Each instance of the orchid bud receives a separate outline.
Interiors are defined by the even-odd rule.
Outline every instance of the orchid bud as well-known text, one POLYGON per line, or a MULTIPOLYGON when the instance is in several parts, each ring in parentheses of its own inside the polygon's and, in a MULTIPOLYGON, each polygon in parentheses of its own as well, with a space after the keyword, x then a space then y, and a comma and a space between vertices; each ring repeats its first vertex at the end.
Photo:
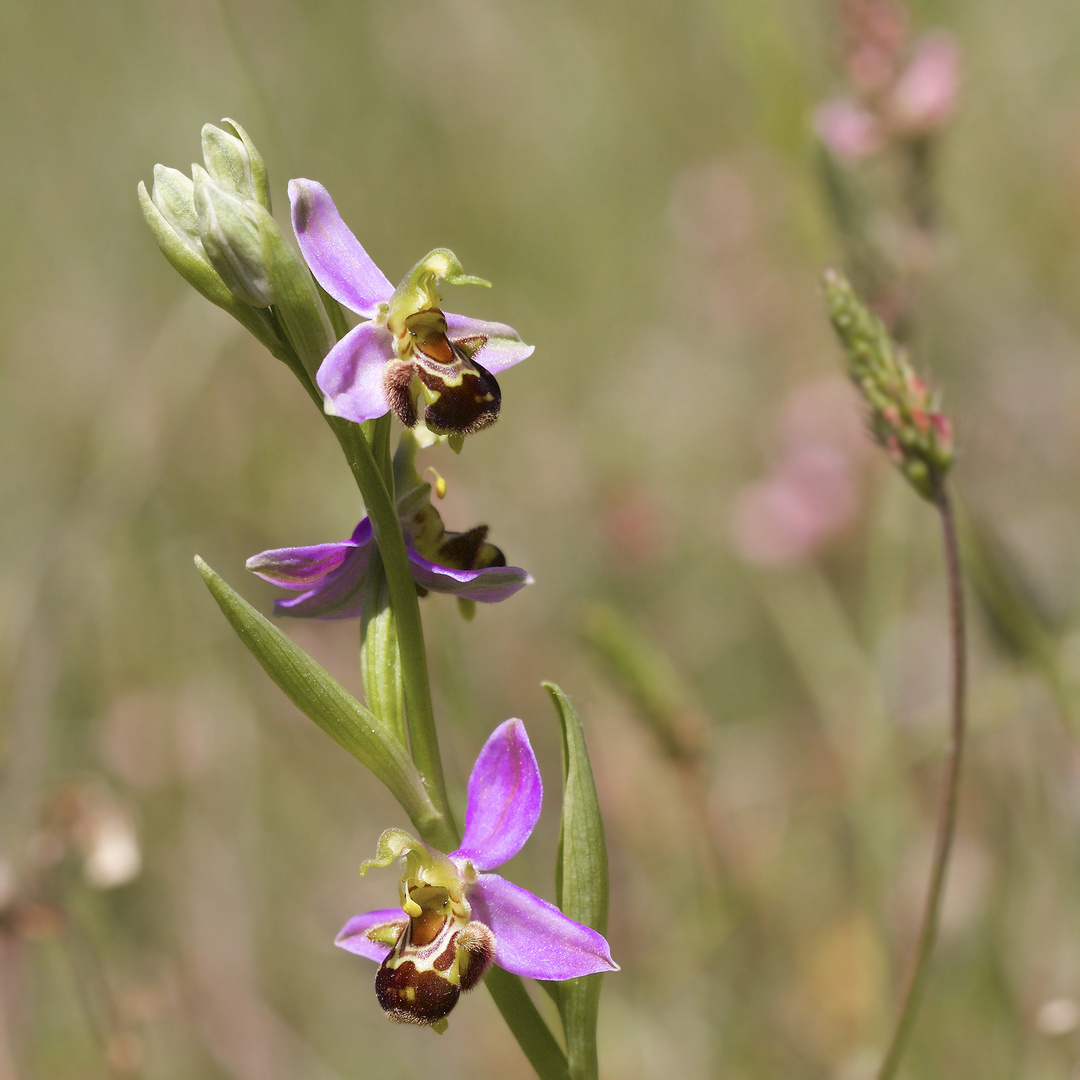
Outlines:
POLYGON ((155 166, 152 194, 139 182, 138 193, 144 215, 161 249, 175 269, 198 290, 222 306, 232 299, 228 289, 209 261, 198 234, 198 220, 194 202, 194 189, 192 181, 182 173, 159 164, 155 166))
POLYGON ((198 221, 194 201, 194 182, 180 171, 159 164, 154 167, 154 181, 151 197, 154 204, 179 238, 198 254, 203 255, 198 233, 198 221))
POLYGON ((202 132, 203 157, 206 171, 215 182, 233 191, 245 199, 254 199, 268 211, 271 207, 267 173, 262 157, 243 129, 233 121, 225 120, 225 124, 232 128, 234 135, 211 124, 204 125, 202 132))
POLYGON ((194 187, 195 208, 198 218, 198 234, 208 259, 233 294, 253 307, 267 308, 275 301, 268 275, 263 250, 263 232, 265 228, 277 229, 265 207, 253 200, 241 198, 210 178, 203 170, 193 167, 196 180, 194 187))

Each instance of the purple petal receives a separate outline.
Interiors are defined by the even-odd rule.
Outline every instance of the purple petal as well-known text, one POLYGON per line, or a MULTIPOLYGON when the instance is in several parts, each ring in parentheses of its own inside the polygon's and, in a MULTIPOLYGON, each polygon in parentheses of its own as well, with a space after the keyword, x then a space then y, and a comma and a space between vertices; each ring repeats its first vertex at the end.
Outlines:
POLYGON ((450 856, 455 859, 469 859, 478 870, 487 870, 499 866, 518 852, 529 837, 540 815, 543 794, 540 773, 523 722, 512 718, 500 725, 491 735, 480 752, 470 776, 464 838, 460 848, 450 856))
POLYGON ((366 321, 349 331, 328 353, 318 371, 316 381, 327 400, 327 411, 356 422, 361 422, 384 415, 390 408, 384 385, 385 364, 394 357, 391 335, 384 327, 366 321))
POLYGON ((373 940, 368 936, 368 931, 384 926, 395 926, 400 934, 407 921, 407 917, 400 908, 382 909, 355 916, 347 922, 335 939, 335 945, 353 953, 381 963, 393 947, 373 940))
POLYGON ((449 338, 455 342, 471 338, 486 338, 485 343, 474 358, 482 367, 492 374, 497 374, 527 358, 533 353, 534 347, 523 343, 515 330, 504 324, 480 320, 449 313, 445 313, 449 338))
POLYGON ((563 980, 600 972, 617 970, 606 939, 597 932, 566 917, 556 907, 495 874, 481 874, 468 893, 474 917, 486 924, 494 933, 496 945, 495 963, 511 973, 538 979, 563 980))
POLYGON ((531 576, 523 569, 516 567, 493 567, 477 570, 462 570, 443 566, 426 559, 409 546, 408 553, 412 566, 413 576, 417 583, 430 591, 453 594, 461 598, 487 603, 499 602, 514 594, 525 585, 532 582, 531 576))
POLYGON ((245 567, 270 583, 292 590, 308 589, 322 581, 330 574, 339 568, 346 558, 358 545, 351 540, 338 543, 326 543, 308 546, 267 550, 249 558, 245 567))
POLYGON ((293 228, 304 258, 316 279, 331 296, 355 312, 369 318, 375 314, 379 303, 389 301, 394 291, 393 287, 367 254, 343 221, 326 189, 316 181, 295 178, 289 184, 293 228))
POLYGON ((267 551, 248 560, 247 567, 271 582, 291 589, 308 588, 300 597, 275 601, 275 614, 299 617, 339 619, 358 617, 361 613, 360 590, 372 554, 372 525, 365 517, 358 525, 349 541, 267 551))

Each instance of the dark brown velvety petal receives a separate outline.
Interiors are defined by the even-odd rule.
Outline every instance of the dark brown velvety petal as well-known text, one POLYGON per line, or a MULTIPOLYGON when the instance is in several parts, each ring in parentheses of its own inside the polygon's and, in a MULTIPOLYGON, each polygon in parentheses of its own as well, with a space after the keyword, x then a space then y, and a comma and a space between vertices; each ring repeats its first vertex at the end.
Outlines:
POLYGON ((415 373, 427 392, 429 400, 424 413, 425 422, 432 431, 443 434, 471 434, 493 424, 498 417, 501 403, 501 391, 494 376, 444 337, 437 340, 428 339, 415 353, 415 373), (442 345, 448 346, 451 362, 442 362, 447 351, 442 345))
POLYGON ((376 978, 376 992, 379 1003, 392 1021, 425 1025, 436 1024, 450 1013, 460 996, 460 989, 435 970, 419 971, 411 960, 402 961, 395 967, 388 967, 389 958, 379 969, 376 978))

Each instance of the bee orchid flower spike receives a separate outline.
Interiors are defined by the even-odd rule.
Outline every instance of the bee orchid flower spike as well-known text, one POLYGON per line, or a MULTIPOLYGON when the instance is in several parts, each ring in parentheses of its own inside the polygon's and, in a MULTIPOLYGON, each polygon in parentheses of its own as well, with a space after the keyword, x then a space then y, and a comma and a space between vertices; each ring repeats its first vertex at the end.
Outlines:
POLYGON ((477 985, 492 963, 520 976, 559 981, 617 969, 604 936, 568 918, 554 906, 491 871, 520 851, 539 818, 543 783, 522 721, 512 718, 496 728, 481 751, 470 776, 464 838, 458 850, 444 854, 399 829, 389 829, 380 836, 375 857, 362 864, 361 873, 403 859, 403 873, 399 883, 400 907, 369 912, 350 919, 336 939, 338 946, 379 963, 375 984, 378 1001, 391 1020, 430 1026, 441 1032, 461 993, 477 985))

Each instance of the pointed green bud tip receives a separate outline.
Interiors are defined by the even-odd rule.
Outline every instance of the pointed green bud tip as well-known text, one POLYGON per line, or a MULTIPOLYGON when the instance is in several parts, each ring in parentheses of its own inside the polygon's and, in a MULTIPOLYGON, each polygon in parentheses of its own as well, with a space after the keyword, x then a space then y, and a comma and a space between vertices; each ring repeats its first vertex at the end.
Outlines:
POLYGON ((894 341, 884 323, 860 299, 846 277, 837 270, 827 270, 823 280, 830 320, 847 354, 849 375, 869 407, 868 423, 872 436, 889 454, 896 466, 921 496, 932 501, 937 498, 954 459, 952 422, 940 409, 938 397, 912 367, 903 348, 894 341))
POLYGON ((158 165, 155 171, 155 181, 153 193, 148 192, 144 183, 140 182, 137 189, 142 212, 162 252, 177 271, 192 285, 215 303, 225 307, 236 302, 234 298, 210 262, 197 234, 197 223, 193 233, 194 203, 188 209, 183 200, 183 185, 176 178, 187 179, 182 175, 158 165))
POLYGON ((198 218, 198 233, 207 258, 230 290, 237 298, 256 308, 269 307, 275 300, 264 257, 263 230, 268 227, 276 228, 267 211, 254 200, 242 198, 212 179, 199 179, 194 184, 195 207, 198 218))
POLYGON ((247 148, 239 138, 211 124, 207 124, 202 127, 201 137, 204 165, 211 178, 221 186, 246 199, 255 199, 255 186, 250 157, 247 148))
POLYGON ((194 186, 192 180, 178 170, 158 164, 154 166, 154 177, 151 200, 182 241, 201 254, 201 245, 198 235, 198 221, 194 200, 194 186))
POLYGON ((263 158, 246 132, 237 122, 227 118, 222 121, 227 130, 208 124, 202 128, 202 141, 204 160, 207 170, 214 180, 245 198, 254 199, 269 212, 271 208, 268 176, 263 158))

